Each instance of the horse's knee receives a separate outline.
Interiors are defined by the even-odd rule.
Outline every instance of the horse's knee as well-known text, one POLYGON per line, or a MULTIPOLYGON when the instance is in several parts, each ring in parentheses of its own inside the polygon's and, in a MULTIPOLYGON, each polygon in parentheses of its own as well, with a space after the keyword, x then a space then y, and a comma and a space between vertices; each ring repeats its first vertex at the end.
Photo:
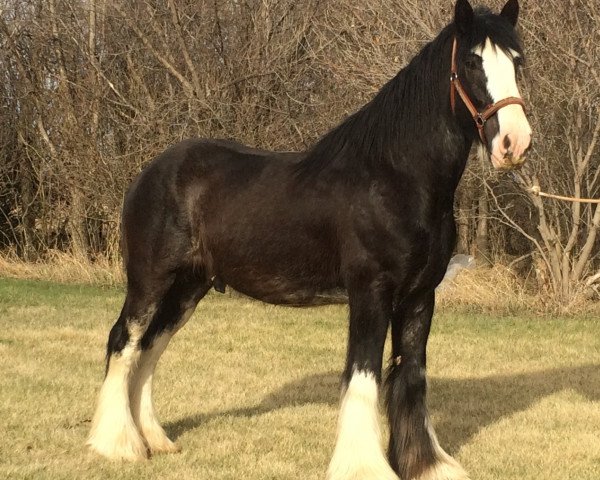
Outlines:
POLYGON ((401 360, 401 363, 391 365, 388 371, 386 383, 387 395, 387 403, 390 416, 393 417, 400 411, 409 411, 412 407, 422 405, 425 399, 427 384, 425 367, 415 361, 407 361, 401 360))

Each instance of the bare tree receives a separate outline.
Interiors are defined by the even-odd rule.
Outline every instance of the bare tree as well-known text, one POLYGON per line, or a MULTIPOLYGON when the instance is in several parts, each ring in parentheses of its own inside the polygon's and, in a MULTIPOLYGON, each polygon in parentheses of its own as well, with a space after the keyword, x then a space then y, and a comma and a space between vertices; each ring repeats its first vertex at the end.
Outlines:
POLYGON ((500 192, 489 189, 494 195, 496 210, 501 219, 528 239, 539 257, 538 272, 550 282, 549 289, 561 302, 568 303, 576 293, 598 280, 598 248, 597 235, 600 224, 600 209, 596 204, 544 199, 535 194, 539 189, 576 198, 600 198, 600 75, 600 33, 597 27, 600 21, 600 9, 597 2, 581 0, 560 1, 552 0, 541 5, 529 5, 531 15, 524 20, 524 34, 530 53, 526 77, 537 139, 531 157, 530 166, 521 176, 524 192, 518 192, 505 182, 500 192), (526 197, 532 208, 533 219, 521 218, 512 211, 514 195, 526 197), (534 219, 535 231, 529 227, 534 219))
MULTIPOLYGON (((231 138, 262 148, 301 149, 364 103, 451 19, 454 2, 367 0, 361 3, 352 1, 236 0, 85 0, 0 0, 0 120, 0 247, 14 250, 24 258, 35 259, 56 248, 93 259, 99 255, 118 255, 120 205, 129 181, 148 161, 172 142, 191 136, 231 138)), ((600 57, 599 8, 597 0, 549 0, 543 3, 526 3, 520 22, 528 59, 523 82, 537 141, 531 156, 532 173, 523 180, 529 185, 574 196, 598 197, 600 116, 600 57)), ((514 181, 496 175, 478 161, 472 161, 456 200, 460 250, 486 261, 503 261, 509 252, 514 257, 535 257, 540 279, 547 274, 549 289, 566 301, 584 285, 597 279, 600 212, 594 205, 569 204, 541 199, 517 187, 514 181), (515 231, 526 241, 515 242, 515 231)), ((493 9, 501 6, 503 0, 493 0, 493 9)))

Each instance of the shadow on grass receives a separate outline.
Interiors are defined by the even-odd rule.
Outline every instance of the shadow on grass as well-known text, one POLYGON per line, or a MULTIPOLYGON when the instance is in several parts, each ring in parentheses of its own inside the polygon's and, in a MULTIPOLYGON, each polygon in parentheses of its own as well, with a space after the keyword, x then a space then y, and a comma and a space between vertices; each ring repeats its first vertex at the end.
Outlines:
MULTIPOLYGON (((513 414, 527 409, 534 403, 552 394, 565 390, 573 390, 593 401, 600 401, 600 365, 588 365, 578 367, 550 369, 536 372, 513 375, 499 375, 473 379, 459 379, 429 378, 428 402, 430 411, 436 418, 435 427, 441 442, 451 454, 455 453, 483 428, 513 414)), ((176 438, 185 432, 196 428, 212 419, 223 416, 246 417, 256 416, 282 408, 311 404, 325 404, 335 406, 339 403, 339 373, 329 372, 314 375, 289 383, 269 395, 257 406, 195 415, 166 424, 166 429, 171 438, 176 438)))

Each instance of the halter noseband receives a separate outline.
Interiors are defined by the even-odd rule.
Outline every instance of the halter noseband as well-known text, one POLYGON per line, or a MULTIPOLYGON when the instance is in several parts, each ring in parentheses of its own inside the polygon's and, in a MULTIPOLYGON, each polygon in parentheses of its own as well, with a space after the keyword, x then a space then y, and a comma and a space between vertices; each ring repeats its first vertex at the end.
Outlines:
POLYGON ((515 97, 508 97, 497 102, 489 105, 481 112, 478 111, 464 89, 460 81, 456 61, 456 56, 458 47, 458 43, 456 37, 454 37, 452 52, 452 58, 450 82, 451 86, 450 95, 451 106, 453 114, 455 113, 455 91, 457 91, 463 102, 471 114, 474 121, 477 127, 479 135, 483 143, 487 144, 484 129, 485 124, 489 118, 499 111, 500 109, 512 104, 516 104, 521 105, 525 112, 526 109, 525 104, 521 98, 515 97))

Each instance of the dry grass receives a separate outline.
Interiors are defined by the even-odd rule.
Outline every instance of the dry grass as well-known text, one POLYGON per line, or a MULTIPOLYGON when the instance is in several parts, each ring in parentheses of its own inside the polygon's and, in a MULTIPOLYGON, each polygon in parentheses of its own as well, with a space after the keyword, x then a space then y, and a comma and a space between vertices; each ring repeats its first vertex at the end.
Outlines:
MULTIPOLYGON (((139 464, 113 463, 92 455, 83 446, 102 376, 104 342, 121 306, 123 289, 0 279, 0 445, 0 479, 140 479, 145 478, 210 480, 323 479, 334 441, 338 399, 338 378, 345 358, 346 308, 294 309, 275 307, 225 295, 210 294, 202 303, 191 322, 176 336, 159 367, 156 389, 157 408, 168 433, 184 448, 181 454, 160 456, 139 464)), ((600 476, 600 323, 597 319, 509 317, 444 312, 437 314, 429 345, 430 409, 441 441, 478 480, 597 480, 600 476)))
POLYGON ((43 280, 64 283, 84 283, 98 285, 118 285, 123 283, 124 275, 120 260, 111 259, 104 257, 99 257, 93 262, 86 258, 82 258, 56 250, 51 250, 41 262, 25 262, 9 251, 0 255, 0 276, 13 278, 43 280))
POLYGON ((439 289, 437 297, 439 307, 466 311, 493 313, 511 313, 527 311, 538 312, 543 311, 547 303, 539 296, 527 291, 523 286, 523 282, 518 279, 512 271, 501 265, 497 265, 491 268, 478 268, 470 270, 462 270, 455 279, 439 289))
MULTIPOLYGON (((539 315, 600 315, 600 303, 587 299, 583 293, 574 296, 569 305, 560 304, 550 292, 543 295, 525 287, 525 282, 507 267, 498 264, 490 268, 477 268, 473 270, 462 270, 456 278, 438 290, 438 308, 459 312, 478 313, 490 313, 500 315, 511 315, 530 312, 539 315)), ((110 259, 102 256, 92 262, 60 251, 51 251, 44 260, 36 263, 25 262, 9 252, 0 255, 0 277, 40 280, 71 284, 86 284, 102 286, 123 286, 124 276, 121 259, 110 259)))
POLYGON ((486 313, 501 315, 510 315, 527 313, 536 315, 587 316, 600 315, 600 302, 586 298, 584 290, 574 293, 568 303, 562 303, 551 291, 541 292, 531 287, 524 279, 519 277, 510 269, 499 263, 490 268, 478 268, 470 270, 462 270, 456 278, 438 290, 437 300, 439 308, 448 309, 459 312, 486 313))

